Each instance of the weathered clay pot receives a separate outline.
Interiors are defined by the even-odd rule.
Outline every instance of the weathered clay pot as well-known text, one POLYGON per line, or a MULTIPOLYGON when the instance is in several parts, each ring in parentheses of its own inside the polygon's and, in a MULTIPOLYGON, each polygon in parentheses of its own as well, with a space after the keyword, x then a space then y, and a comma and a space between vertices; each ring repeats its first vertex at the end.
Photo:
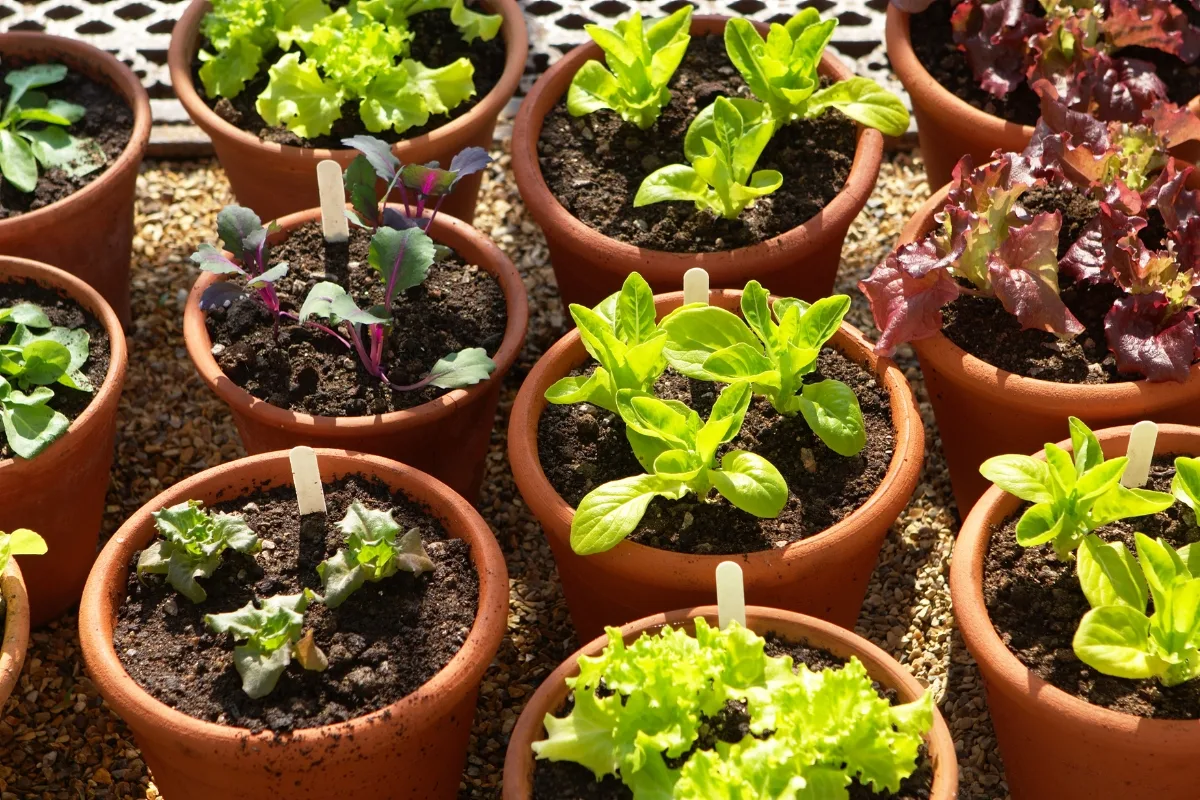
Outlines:
MULTIPOLYGON (((761 635, 774 632, 791 641, 802 641, 843 658, 858 657, 874 680, 897 691, 899 703, 917 700, 926 690, 907 670, 881 649, 853 633, 824 621, 788 611, 752 606, 746 609, 747 627, 761 635)), ((531 800, 535 765, 532 744, 545 736, 543 721, 546 714, 557 712, 566 700, 569 690, 564 680, 578 673, 578 659, 582 656, 596 657, 607 646, 607 636, 600 636, 579 650, 559 666, 541 685, 524 709, 510 738, 504 767, 502 800, 531 800)), ((942 715, 935 710, 933 727, 927 738, 929 754, 933 762, 934 776, 929 800, 953 800, 957 797, 958 771, 953 741, 942 715)), ((694 631, 694 617, 702 616, 715 627, 718 618, 716 606, 705 606, 659 614, 625 624, 620 631, 628 645, 645 633, 653 633, 667 624, 694 631)))
MULTIPOLYGON (((569 541, 574 509, 550 486, 538 457, 537 434, 540 417, 547 404, 544 395, 549 386, 589 359, 576 330, 572 330, 547 351, 526 379, 515 402, 509 426, 508 446, 514 477, 523 498, 541 524, 552 549, 575 628, 581 641, 599 635, 607 625, 617 625, 669 609, 699 605, 712 598, 714 569, 722 561, 735 557, 744 571, 746 602, 804 613, 853 629, 884 537, 915 489, 924 455, 924 430, 907 381, 893 361, 875 357, 857 330, 845 324, 829 343, 849 358, 873 371, 889 395, 896 436, 892 461, 880 487, 860 508, 828 530, 782 548, 737 556, 689 555, 645 546, 625 540, 609 551, 585 556, 574 554, 569 541)), ((739 309, 740 291, 711 291, 709 303, 733 310, 739 309)), ((655 296, 659 317, 682 305, 682 292, 655 296)))
POLYGON ((340 724, 294 731, 284 736, 198 721, 157 701, 126 673, 113 647, 113 632, 132 556, 156 537, 151 512, 192 498, 209 503, 272 486, 292 485, 287 451, 253 456, 212 468, 177 484, 136 512, 105 546, 89 579, 80 613, 80 637, 85 664, 101 695, 130 728, 161 793, 173 800, 260 800, 265 797, 286 797, 290 800, 340 800, 351 787, 358 796, 391 800, 450 800, 457 795, 481 678, 500 645, 507 626, 508 580, 504 559, 493 534, 477 512, 444 484, 415 469, 375 456, 323 449, 316 451, 323 481, 351 474, 376 478, 428 508, 444 524, 450 535, 467 541, 480 581, 478 615, 462 648, 443 669, 417 691, 385 708, 340 724))
POLYGON ((103 383, 99 385, 89 406, 71 424, 69 430, 30 461, 17 457, 0 461, 0 530, 10 531, 23 526, 39 533, 46 541, 53 556, 26 560, 24 574, 34 627, 56 618, 77 602, 94 560, 110 477, 119 400, 124 383, 127 359, 125 338, 116 314, 95 289, 65 271, 29 260, 0 256, 0 282, 29 281, 55 290, 79 304, 103 324, 111 341, 110 363, 103 383))
MULTIPOLYGON (((1045 682, 1021 663, 996 634, 985 605, 982 586, 984 563, 993 529, 1018 509, 1022 501, 992 486, 968 515, 957 541, 950 574, 951 596, 962 637, 984 678, 988 704, 1013 800, 1094 800, 1099 797, 1126 800, 1173 800, 1195 796, 1196 753, 1200 751, 1200 720, 1164 720, 1143 718, 1094 706, 1045 682)), ((1160 425, 1156 448, 1158 454, 1200 454, 1200 429, 1174 425, 1160 425)), ((1096 431, 1108 459, 1126 454, 1130 427, 1119 427, 1096 431)), ((1066 415, 1060 419, 1059 432, 1065 429, 1066 415)), ((1070 451, 1070 440, 1058 443, 1070 451)), ((1006 452, 1023 452, 1013 447, 1006 452)))
MULTIPOLYGON (((345 169, 359 153, 352 149, 303 148, 267 142, 228 123, 211 110, 199 94, 192 77, 192 62, 200 46, 200 24, 211 8, 210 0, 192 0, 172 32, 168 61, 172 87, 193 122, 209 135, 239 203, 253 209, 264 219, 272 219, 320 205, 316 179, 316 165, 323 160, 334 159, 345 169)), ((426 134, 394 144, 391 151, 402 162, 424 164, 435 160, 447 167, 452 156, 470 145, 491 149, 498 116, 515 93, 526 63, 528 44, 525 20, 515 0, 480 0, 483 8, 503 16, 501 32, 507 51, 504 72, 497 85, 469 112, 426 134)), ((441 211, 469 222, 473 219, 482 179, 482 172, 463 179, 441 207, 441 211)))
MULTIPOLYGON (((504 293, 508 318, 503 340, 493 359, 497 366, 489 379, 469 387, 453 390, 428 403, 406 410, 361 417, 321 417, 283 409, 259 399, 238 386, 221 371, 211 351, 212 345, 198 301, 204 290, 221 278, 211 273, 201 273, 187 301, 184 317, 184 334, 187 351, 202 379, 229 407, 246 450, 252 454, 290 448, 300 444, 368 452, 410 464, 443 481, 470 499, 478 495, 502 381, 523 345, 528 321, 528 305, 523 281, 511 262, 492 241, 468 224, 442 213, 434 219, 430 232, 433 239, 454 249, 468 264, 475 264, 496 277, 504 293)), ((294 228, 320 218, 319 208, 289 215, 279 220, 280 230, 267 240, 273 245, 283 241, 294 228)))
POLYGON ((4 708, 6 702, 13 692, 19 678, 27 649, 30 629, 30 611, 24 582, 15 558, 10 558, 4 572, 0 574, 0 593, 6 604, 0 643, 0 711, 4 708))
POLYGON ((130 323, 129 275, 133 230, 133 209, 137 175, 149 139, 151 119, 148 95, 131 69, 106 52, 80 41, 34 32, 0 33, 0 56, 56 62, 108 87, 123 98, 133 111, 134 124, 130 141, 115 162, 109 165, 99 177, 68 197, 43 208, 0 221, 0 253, 57 265, 94 287, 114 309, 123 324, 130 323))
MULTIPOLYGON (((684 272, 691 267, 705 267, 714 288, 740 288, 753 278, 781 294, 814 301, 831 293, 847 229, 873 191, 882 156, 883 137, 878 131, 860 126, 853 166, 844 188, 821 212, 800 227, 758 245, 719 252, 687 254, 643 249, 605 236, 573 216, 554 197, 541 174, 537 146, 545 117, 564 95, 576 73, 587 60, 600 60, 603 51, 592 41, 572 49, 538 80, 522 104, 513 128, 512 167, 521 196, 546 237, 563 305, 578 303, 591 307, 620 288, 626 276, 637 270, 657 293, 678 289, 684 272)), ((722 33, 727 17, 697 16, 692 19, 692 36, 722 33)), ((853 72, 826 50, 819 72, 838 81, 850 77, 853 72)), ((759 23, 758 28, 765 34, 768 26, 759 23)))

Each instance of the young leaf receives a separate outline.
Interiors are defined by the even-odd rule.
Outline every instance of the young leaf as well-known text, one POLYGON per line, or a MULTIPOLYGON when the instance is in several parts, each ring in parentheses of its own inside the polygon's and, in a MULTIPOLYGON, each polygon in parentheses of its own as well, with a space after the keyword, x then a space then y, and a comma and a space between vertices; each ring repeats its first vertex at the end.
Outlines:
POLYGON ((1164 666, 1161 660, 1148 650, 1149 632, 1149 621, 1141 611, 1125 606, 1107 606, 1090 610, 1083 618, 1073 638, 1073 649, 1079 659, 1102 673, 1128 679, 1145 679, 1160 673, 1164 666))
POLYGON ((224 551, 230 548, 243 553, 256 553, 260 546, 258 537, 241 516, 222 513, 208 514, 200 501, 190 500, 153 513, 155 525, 162 537, 141 553, 137 567, 138 575, 147 574, 166 575, 171 586, 194 603, 202 603, 208 595, 195 579, 210 577, 219 565, 224 551))
POLYGON ((573 518, 570 539, 572 548, 577 554, 588 555, 608 550, 615 546, 636 528, 651 500, 659 496, 674 500, 684 496, 688 490, 686 484, 669 481, 654 475, 638 475, 603 484, 590 492, 580 503, 573 518))
POLYGON ((440 388, 453 389, 476 384, 487 379, 496 368, 495 364, 483 348, 467 348, 439 359, 430 371, 431 380, 429 384, 440 388))
POLYGON ((380 511, 367 508, 355 500, 339 524, 339 529, 347 538, 347 547, 320 564, 317 569, 325 591, 324 604, 330 608, 336 608, 367 581, 378 582, 401 571, 411 572, 416 577, 435 568, 423 547, 418 529, 414 528, 398 539, 400 527, 393 518, 392 511, 380 511))
MULTIPOLYGON (((293 595, 279 595, 258 601, 258 608, 253 600, 237 611, 220 614, 209 614, 204 616, 205 625, 215 633, 230 633, 236 642, 246 641, 234 649, 234 662, 242 681, 243 691, 252 699, 260 699, 273 691, 284 671, 290 663, 300 642, 305 610, 316 597, 310 590, 306 589, 301 593, 293 595)), ((327 659, 311 641, 300 659, 305 668, 322 670, 327 664, 327 659)))
POLYGON ((371 238, 368 260, 370 264, 379 274, 385 287, 394 287, 395 292, 402 293, 423 283, 434 260, 434 244, 427 234, 416 228, 397 230, 381 227, 371 238))
POLYGON ((4 575, 7 567, 7 563, 10 557, 24 555, 45 555, 48 551, 48 545, 41 536, 26 528, 19 528, 10 533, 0 532, 0 576, 4 575))
POLYGON ((285 125, 298 136, 308 138, 328 134, 332 129, 333 123, 340 118, 345 94, 334 82, 324 79, 320 74, 314 61, 308 60, 301 62, 299 52, 284 54, 269 70, 269 82, 256 101, 256 109, 269 125, 285 125))
POLYGON ((724 455, 721 460, 721 470, 708 470, 708 476, 716 490, 736 507, 761 518, 774 518, 783 510, 788 498, 788 490, 785 480, 775 467, 764 458, 748 451, 734 450, 724 455))

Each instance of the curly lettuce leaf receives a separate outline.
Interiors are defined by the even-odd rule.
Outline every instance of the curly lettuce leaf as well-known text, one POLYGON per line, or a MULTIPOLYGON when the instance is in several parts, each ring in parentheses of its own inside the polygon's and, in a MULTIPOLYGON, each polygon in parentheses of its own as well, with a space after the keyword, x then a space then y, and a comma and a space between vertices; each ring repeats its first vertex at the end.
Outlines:
POLYGON ((333 123, 341 117, 341 107, 345 99, 344 92, 332 82, 322 78, 313 60, 300 62, 300 53, 293 52, 285 55, 269 69, 269 83, 256 102, 256 109, 270 125, 286 125, 288 129, 299 136, 307 138, 328 134, 332 129, 333 123))

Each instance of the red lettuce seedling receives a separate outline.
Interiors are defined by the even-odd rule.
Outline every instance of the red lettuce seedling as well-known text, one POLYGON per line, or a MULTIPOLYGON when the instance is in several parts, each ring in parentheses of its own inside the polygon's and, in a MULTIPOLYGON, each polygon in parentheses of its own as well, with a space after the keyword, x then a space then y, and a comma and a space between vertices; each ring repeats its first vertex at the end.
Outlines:
POLYGON ((325 606, 335 609, 367 581, 378 582, 403 570, 417 576, 434 570, 434 565, 425 550, 418 529, 414 527, 400 537, 401 529, 392 516, 392 511, 381 511, 367 508, 355 500, 337 526, 347 538, 347 546, 319 565, 317 569, 323 585, 325 606))

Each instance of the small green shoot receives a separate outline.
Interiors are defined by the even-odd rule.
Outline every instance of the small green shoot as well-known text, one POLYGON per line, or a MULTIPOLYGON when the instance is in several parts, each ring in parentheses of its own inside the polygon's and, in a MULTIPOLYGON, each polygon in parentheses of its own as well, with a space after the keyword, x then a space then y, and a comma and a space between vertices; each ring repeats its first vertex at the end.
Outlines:
POLYGON ((338 527, 347 538, 347 546, 318 566, 317 570, 323 585, 325 606, 335 609, 367 581, 378 582, 401 571, 410 572, 415 576, 433 571, 434 566, 424 549, 418 529, 414 528, 398 538, 401 529, 392 516, 392 512, 369 509, 354 500, 338 527))
POLYGON ((247 554, 257 552, 260 546, 259 539, 241 515, 207 512, 200 501, 191 500, 152 513, 156 527, 163 538, 154 542, 142 552, 137 565, 138 574, 166 575, 168 584, 195 604, 203 602, 208 595, 195 579, 210 577, 220 565, 223 552, 228 548, 247 554))
MULTIPOLYGON (((48 545, 41 536, 31 530, 23 528, 19 528, 10 533, 0 532, 0 575, 4 574, 10 557, 22 555, 45 555, 48 551, 48 545)), ((0 625, 0 632, 4 627, 0 625)))

